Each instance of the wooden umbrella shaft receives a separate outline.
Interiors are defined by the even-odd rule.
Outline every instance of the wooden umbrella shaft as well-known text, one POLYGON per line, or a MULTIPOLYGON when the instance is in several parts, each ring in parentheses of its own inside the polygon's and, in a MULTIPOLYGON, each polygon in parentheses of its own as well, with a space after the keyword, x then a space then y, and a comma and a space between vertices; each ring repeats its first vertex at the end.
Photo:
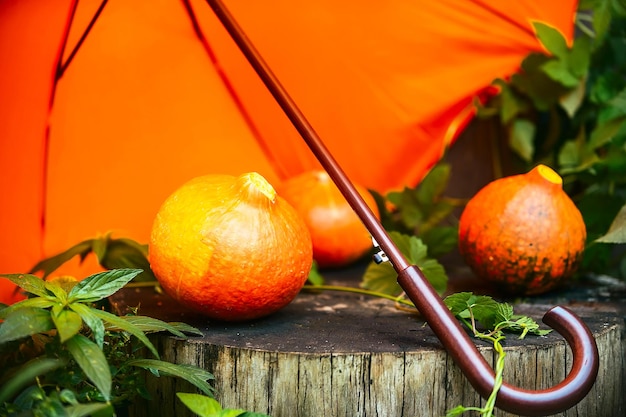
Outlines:
MULTIPOLYGON (((485 398, 490 394, 495 382, 494 372, 418 267, 409 264, 385 230, 302 113, 249 40, 236 21, 220 0, 206 0, 239 48, 302 137, 391 262, 398 275, 398 282, 419 310, 451 356, 477 391, 485 398)), ((598 372, 599 360, 596 343, 588 329, 582 321, 567 309, 556 307, 544 315, 544 322, 556 328, 566 339, 572 348, 573 356, 572 369, 564 381, 550 389, 535 391, 516 388, 504 383, 498 393, 496 404, 504 410, 522 415, 536 416, 553 414, 567 409, 579 402, 589 391, 593 385, 598 372)))

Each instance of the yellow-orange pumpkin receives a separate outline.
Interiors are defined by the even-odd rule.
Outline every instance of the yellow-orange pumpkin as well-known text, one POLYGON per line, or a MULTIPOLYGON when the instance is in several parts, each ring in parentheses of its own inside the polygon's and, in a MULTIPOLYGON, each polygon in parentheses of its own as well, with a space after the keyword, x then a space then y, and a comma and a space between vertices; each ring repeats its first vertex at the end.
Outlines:
MULTIPOLYGON (((313 247, 313 256, 319 267, 340 267, 348 265, 362 257, 372 249, 372 243, 370 234, 326 171, 308 171, 288 179, 280 185, 279 192, 296 210, 304 220, 308 227, 311 234, 313 247)), ((367 189, 358 184, 354 184, 356 189, 375 216, 380 217, 376 202, 367 189)))
POLYGON ((512 294, 531 295, 546 292, 558 286, 575 272, 580 262, 585 245, 586 229, 581 213, 562 188, 562 179, 555 171, 544 165, 539 165, 527 173, 498 179, 485 186, 468 202, 460 218, 459 231, 459 247, 461 255, 477 276, 493 283, 502 290, 512 294))
POLYGON ((162 205, 153 223, 149 247, 149 257, 152 268, 160 284, 168 294, 186 306, 210 317, 223 320, 236 321, 259 318, 277 311, 292 301, 307 280, 312 263, 312 247, 310 235, 304 221, 286 201, 277 195, 273 187, 258 173, 248 173, 238 177, 226 175, 208 175, 191 180, 172 193, 162 205))

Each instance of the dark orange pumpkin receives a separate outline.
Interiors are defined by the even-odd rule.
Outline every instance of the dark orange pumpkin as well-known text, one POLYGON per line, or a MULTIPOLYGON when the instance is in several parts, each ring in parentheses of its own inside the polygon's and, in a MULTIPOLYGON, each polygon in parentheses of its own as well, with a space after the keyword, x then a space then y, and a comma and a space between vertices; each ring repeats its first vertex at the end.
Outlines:
POLYGON ((459 247, 461 255, 477 276, 493 283, 502 290, 510 294, 532 295, 546 292, 560 285, 577 270, 585 246, 586 230, 581 213, 562 188, 562 179, 555 171, 544 165, 539 165, 527 173, 503 178, 491 182, 477 193, 467 204, 460 218, 459 231, 459 247))

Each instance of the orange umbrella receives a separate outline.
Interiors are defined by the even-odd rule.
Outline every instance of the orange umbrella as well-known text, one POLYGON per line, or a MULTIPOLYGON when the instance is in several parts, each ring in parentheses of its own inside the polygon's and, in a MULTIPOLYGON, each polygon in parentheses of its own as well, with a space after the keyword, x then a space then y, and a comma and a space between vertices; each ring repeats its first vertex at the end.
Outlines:
MULTIPOLYGON (((191 177, 208 173, 261 172, 271 183, 319 165, 203 0, 155 1, 0 0, 0 139, 0 163, 6 173, 1 177, 0 234, 0 272, 28 271, 38 260, 108 230, 145 242, 156 210, 167 195, 191 177)), ((421 4, 405 0, 384 2, 320 0, 308 3, 273 0, 270 7, 267 2, 227 1, 227 5, 352 180, 381 192, 417 183, 472 116, 471 99, 483 93, 493 78, 513 73, 528 52, 541 49, 530 24, 533 19, 553 25, 571 40, 576 1, 541 2, 534 0, 512 2, 451 0, 421 4)))

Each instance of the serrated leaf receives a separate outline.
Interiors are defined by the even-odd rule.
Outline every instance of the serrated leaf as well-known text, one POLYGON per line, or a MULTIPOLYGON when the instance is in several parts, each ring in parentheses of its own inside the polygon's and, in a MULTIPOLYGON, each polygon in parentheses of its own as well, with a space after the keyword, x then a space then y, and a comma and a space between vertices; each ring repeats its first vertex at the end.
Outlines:
POLYGON ((604 243, 621 244, 626 243, 626 204, 620 210, 617 215, 612 222, 607 233, 602 236, 595 241, 597 242, 604 243))
POLYGON ((155 370, 160 373, 181 378, 192 384, 199 389, 206 395, 211 396, 213 395, 213 389, 207 381, 214 379, 214 376, 209 372, 201 368, 195 366, 183 364, 176 364, 159 360, 149 359, 134 359, 125 363, 126 365, 139 367, 144 369, 155 370))
POLYGON ((434 288, 437 293, 440 294, 444 293, 447 287, 448 279, 447 275, 443 266, 437 260, 433 259, 428 259, 417 265, 429 282, 434 288))
MULTIPOLYGON (((418 237, 406 235, 394 231, 389 233, 390 237, 394 242, 399 251, 406 257, 408 262, 419 267, 427 279, 440 294, 447 288, 447 276, 443 267, 439 262, 433 259, 429 259, 427 255, 428 249, 418 237)), ((371 262, 366 269, 361 285, 364 288, 390 295, 397 296, 402 293, 402 289, 397 282, 397 273, 391 265, 386 262, 379 264, 371 262)))
MULTIPOLYGON (((204 334, 196 328, 186 324, 174 322, 172 323, 168 323, 161 320, 145 316, 123 316, 123 319, 132 324, 144 332, 156 332, 167 331, 179 337, 184 338, 185 336, 184 332, 192 333, 201 336, 204 334)), ((114 328, 110 328, 110 330, 115 330, 114 328)))
POLYGON ((446 305, 453 315, 457 316, 464 311, 467 310, 470 304, 470 300, 474 297, 473 293, 469 292, 459 292, 447 296, 444 300, 444 304, 446 305))
POLYGON ((53 281, 46 281, 44 284, 45 288, 51 293, 62 303, 68 302, 67 301, 67 292, 57 283, 53 281))
POLYGON ((36 298, 25 299, 8 306, 0 311, 0 319, 4 319, 15 311, 26 308, 34 308, 45 309, 53 306, 57 302, 53 299, 38 297, 34 297, 36 298))
POLYGON ((159 358, 158 352, 154 346, 147 337, 145 333, 141 329, 130 322, 123 317, 120 317, 102 310, 92 308, 91 312, 105 322, 111 325, 115 328, 126 332, 134 336, 146 346, 152 353, 155 357, 159 358))
POLYGON ((371 262, 367 267, 364 273, 361 285, 364 288, 373 291, 394 296, 397 296, 401 294, 403 290, 397 281, 398 276, 392 265, 387 262, 376 264, 375 262, 371 262))
POLYGON ((110 296, 122 288, 142 271, 135 269, 119 269, 115 270, 107 271, 92 275, 79 282, 69 293, 69 298, 70 302, 78 301, 85 302, 94 302, 110 296))
POLYGON ((554 27, 542 22, 537 21, 533 21, 532 24, 538 39, 545 48, 552 54, 557 57, 564 59, 568 56, 569 50, 566 39, 560 31, 554 27))
POLYGON ((66 342, 66 346, 74 359, 86 376, 96 387, 108 402, 111 397, 112 378, 107 360, 102 350, 93 342, 83 335, 77 334, 66 342))
POLYGON ((0 344, 30 336, 39 333, 45 332, 53 329, 54 325, 49 311, 39 308, 25 307, 13 311, 8 314, 0 325, 0 344))
POLYGON ((449 252, 456 248, 458 244, 458 228, 451 226, 440 226, 438 227, 434 227, 424 232, 420 235, 421 239, 428 248, 427 253, 429 257, 436 258, 449 252))
POLYGON ((511 126, 510 137, 510 146, 522 159, 528 162, 532 161, 532 158, 534 154, 534 139, 536 128, 534 123, 525 119, 516 119, 511 126))
POLYGON ((81 318, 86 325, 91 329, 95 342, 99 348, 103 349, 105 329, 103 321, 93 313, 91 308, 84 304, 78 303, 69 303, 69 308, 76 312, 81 318))
POLYGON ((487 329, 493 329, 497 312, 498 303, 489 296, 485 296, 475 295, 470 292, 461 292, 448 296, 443 300, 446 305, 455 316, 466 318, 471 315, 487 329))
POLYGON ((81 331, 83 321, 80 315, 73 311, 64 307, 63 305, 57 304, 52 307, 51 316, 60 338, 61 343, 63 343, 81 331))
POLYGON ((201 417, 206 417, 217 414, 222 411, 222 408, 218 401, 213 398, 198 394, 186 393, 177 392, 176 395, 187 408, 196 414, 201 417))
POLYGON ((41 297, 45 297, 50 295, 48 291, 45 286, 45 281, 38 277, 34 275, 30 274, 4 274, 0 276, 1 277, 6 278, 27 292, 41 297))
POLYGON ((80 242, 67 250, 59 254, 43 260, 37 263, 29 272, 34 273, 40 271, 44 273, 44 278, 49 275, 65 263, 76 256, 80 256, 81 262, 82 262, 91 250, 92 239, 80 242))
POLYGON ((19 368, 18 372, 16 372, 4 383, 0 387, 0 404, 7 402, 12 398, 26 386, 33 382, 37 376, 45 375, 47 373, 65 366, 66 362, 65 360, 46 358, 37 358, 28 362, 19 368))

